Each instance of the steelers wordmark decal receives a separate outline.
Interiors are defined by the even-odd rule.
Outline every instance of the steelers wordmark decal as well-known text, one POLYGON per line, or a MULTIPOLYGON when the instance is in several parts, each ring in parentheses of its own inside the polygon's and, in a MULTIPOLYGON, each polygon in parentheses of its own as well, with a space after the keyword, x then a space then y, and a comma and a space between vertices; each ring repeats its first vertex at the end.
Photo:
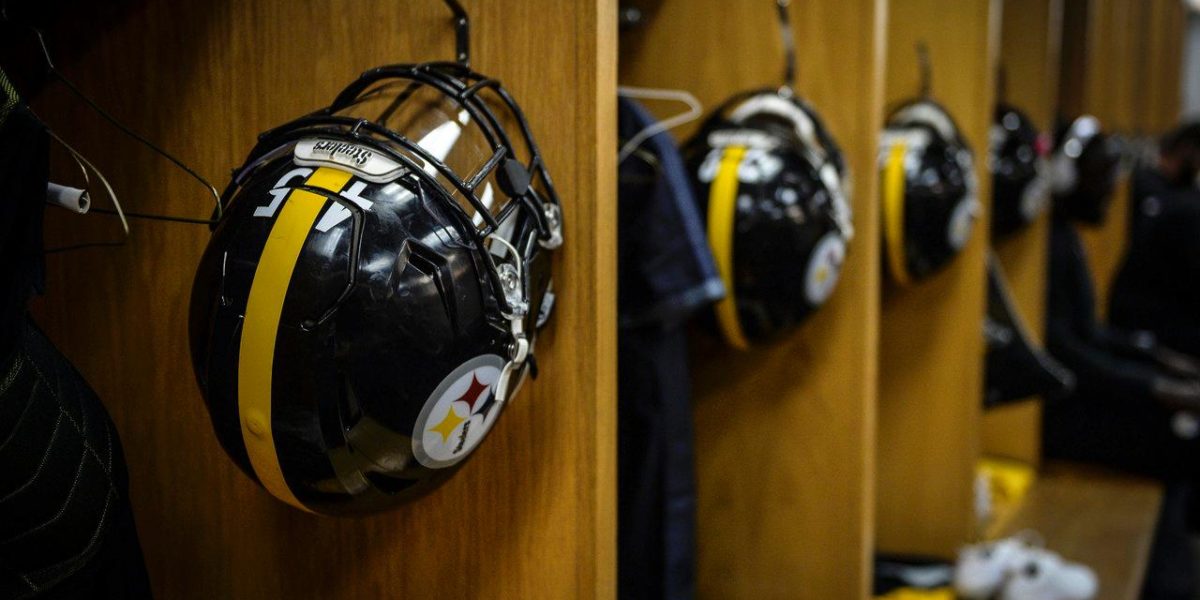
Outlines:
POLYGON ((412 438, 414 455, 420 464, 430 468, 446 468, 458 463, 475 449, 491 428, 502 408, 495 387, 506 361, 497 355, 482 355, 469 360, 450 373, 438 386, 427 401, 416 421, 412 438))

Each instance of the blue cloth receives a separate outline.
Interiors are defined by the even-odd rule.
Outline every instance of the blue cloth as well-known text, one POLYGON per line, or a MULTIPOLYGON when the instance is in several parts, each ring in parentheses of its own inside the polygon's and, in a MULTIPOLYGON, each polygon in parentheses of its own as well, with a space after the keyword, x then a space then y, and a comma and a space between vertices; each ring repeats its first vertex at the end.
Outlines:
MULTIPOLYGON (((692 423, 685 323, 687 318, 725 293, 707 244, 686 168, 672 137, 663 132, 645 141, 639 152, 620 164, 619 199, 619 280, 618 393, 619 401, 618 582, 620 598, 684 599, 694 597, 695 563, 695 486, 692 423)), ((619 134, 624 141, 655 122, 646 109, 629 99, 619 99, 619 134)))
MULTIPOLYGON (((619 313, 621 327, 650 326, 675 327, 696 311, 724 295, 724 288, 716 270, 685 164, 671 136, 663 131, 647 140, 640 147, 641 153, 630 156, 620 166, 619 203, 619 313), (644 158, 647 153, 658 164, 648 164, 644 158)), ((626 98, 619 98, 619 131, 622 140, 626 140, 656 121, 642 105, 626 98)))

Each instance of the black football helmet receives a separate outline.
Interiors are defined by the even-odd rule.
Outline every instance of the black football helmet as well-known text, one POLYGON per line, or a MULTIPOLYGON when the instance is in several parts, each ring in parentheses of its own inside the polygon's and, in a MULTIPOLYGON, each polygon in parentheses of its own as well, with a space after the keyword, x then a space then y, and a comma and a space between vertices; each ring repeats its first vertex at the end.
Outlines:
POLYGON ((1078 221, 1091 224, 1099 224, 1105 219, 1108 206, 1115 190, 1121 159, 1122 151, 1120 142, 1103 132, 1100 121, 1093 116, 1083 115, 1071 121, 1069 125, 1060 129, 1051 161, 1052 177, 1052 188, 1056 211, 1078 221))
POLYGON ((844 178, 845 168, 840 150, 815 111, 785 88, 753 91, 735 95, 713 112, 683 152, 698 189, 697 196, 718 270, 726 286, 727 296, 715 306, 715 322, 722 336, 731 346, 741 349, 778 335, 801 322, 829 298, 836 286, 853 229, 844 178))
POLYGON ((329 106, 264 133, 222 195, 224 211, 199 265, 191 298, 191 345, 195 371, 221 445, 241 468, 275 496, 301 509, 324 514, 356 514, 384 509, 432 488, 460 467, 485 436, 532 366, 533 336, 552 308, 550 252, 562 243, 560 203, 522 111, 502 85, 456 62, 385 66, 369 70, 343 90, 329 106))
POLYGON ((890 115, 881 139, 882 208, 885 264, 892 280, 902 285, 930 275, 945 265, 966 246, 980 211, 972 154, 955 121, 941 105, 927 97, 904 104, 890 115))
POLYGON ((1047 157, 1049 150, 1049 138, 1038 132, 1032 121, 1021 110, 1001 102, 996 108, 990 135, 989 169, 992 175, 993 193, 993 205, 991 225, 992 237, 998 239, 1008 236, 1033 222, 1049 206, 1050 192, 1049 167, 1047 157))

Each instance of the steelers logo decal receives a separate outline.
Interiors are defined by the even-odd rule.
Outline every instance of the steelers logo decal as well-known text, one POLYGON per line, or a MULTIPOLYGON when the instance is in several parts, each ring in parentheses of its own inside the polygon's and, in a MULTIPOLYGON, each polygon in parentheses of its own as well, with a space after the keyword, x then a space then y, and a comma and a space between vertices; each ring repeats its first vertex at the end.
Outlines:
POLYGON ((446 468, 458 463, 475 449, 491 428, 502 408, 495 388, 505 364, 503 357, 488 354, 470 359, 450 373, 438 386, 427 401, 416 421, 412 438, 414 455, 420 464, 429 468, 446 468))
POLYGON ((953 210, 948 223, 947 232, 947 242, 950 248, 955 251, 962 250, 966 245, 971 235, 978 208, 977 199, 969 197, 959 202, 953 210))
POLYGON ((807 299, 813 306, 820 306, 831 296, 837 284, 846 252, 846 246, 841 236, 835 233, 828 233, 818 241, 811 256, 806 270, 804 291, 807 299))
POLYGON ((1050 185, 1049 178, 1043 170, 1039 169, 1038 174, 1027 185, 1022 194, 1019 207, 1022 218, 1028 222, 1035 220, 1048 206, 1050 198, 1050 185))

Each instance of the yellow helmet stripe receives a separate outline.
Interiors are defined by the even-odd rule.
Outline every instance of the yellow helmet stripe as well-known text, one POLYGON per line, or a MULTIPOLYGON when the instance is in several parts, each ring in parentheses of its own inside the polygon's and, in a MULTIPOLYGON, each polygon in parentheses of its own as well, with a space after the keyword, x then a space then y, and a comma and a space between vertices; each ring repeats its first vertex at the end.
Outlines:
MULTIPOLYGON (((254 275, 247 304, 240 343, 238 373, 238 405, 243 439, 252 467, 263 486, 273 495, 303 510, 308 510, 295 496, 284 479, 275 446, 272 427, 272 375, 276 337, 282 310, 292 275, 305 241, 326 201, 325 197, 307 190, 295 189, 288 196, 271 230, 254 275)), ((352 176, 341 170, 322 167, 316 170, 306 181, 306 185, 338 193, 352 176)))
POLYGON ((886 254, 889 270, 897 283, 906 285, 911 281, 906 266, 904 248, 905 237, 904 230, 905 208, 904 200, 906 179, 904 168, 904 160, 907 149, 904 141, 896 141, 889 149, 883 175, 883 189, 884 197, 883 207, 886 254))
POLYGON ((717 269, 726 290, 725 297, 717 302, 715 309, 717 324, 723 336, 730 345, 739 349, 747 349, 749 344, 744 335, 737 313, 733 273, 733 254, 734 232, 738 186, 738 170, 746 154, 746 146, 729 146, 724 149, 716 175, 710 187, 707 230, 710 247, 713 253, 717 269))

